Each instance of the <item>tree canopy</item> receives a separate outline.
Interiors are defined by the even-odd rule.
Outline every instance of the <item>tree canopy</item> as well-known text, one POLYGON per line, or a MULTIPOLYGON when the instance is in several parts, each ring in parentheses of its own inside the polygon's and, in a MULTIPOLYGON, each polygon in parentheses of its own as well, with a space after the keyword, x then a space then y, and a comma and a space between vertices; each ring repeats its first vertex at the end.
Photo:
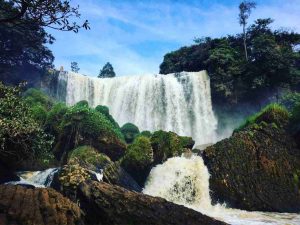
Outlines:
POLYGON ((74 7, 70 5, 70 1, 54 0, 11 0, 7 1, 1 0, 0 15, 0 24, 12 24, 29 23, 27 22, 38 24, 39 26, 46 27, 58 30, 67 31, 72 31, 77 32, 81 28, 89 29, 89 25, 88 20, 85 20, 81 26, 76 21, 70 21, 71 18, 80 18, 80 14, 78 10, 79 6, 74 7), (30 20, 22 20, 25 18, 30 20))
POLYGON ((111 78, 116 76, 116 75, 112 66, 108 61, 100 71, 99 76, 98 74, 98 78, 111 78))

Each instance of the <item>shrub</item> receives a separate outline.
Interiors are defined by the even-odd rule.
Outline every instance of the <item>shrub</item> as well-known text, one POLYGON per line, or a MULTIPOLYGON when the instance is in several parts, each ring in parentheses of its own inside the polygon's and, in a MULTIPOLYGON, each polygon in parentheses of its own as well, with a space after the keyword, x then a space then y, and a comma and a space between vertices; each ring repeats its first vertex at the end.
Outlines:
POLYGON ((40 106, 45 108, 45 110, 50 110, 54 104, 54 100, 52 99, 47 95, 41 91, 37 89, 33 88, 29 88, 24 94, 25 101, 31 106, 39 105, 40 106))
POLYGON ((77 101, 76 106, 84 106, 88 107, 89 105, 88 101, 84 100, 82 100, 78 102, 77 101))
POLYGON ((132 143, 137 135, 140 133, 139 130, 139 128, 135 125, 131 123, 128 123, 124 124, 121 128, 121 132, 122 132, 127 143, 132 143))
POLYGON ((143 136, 146 137, 151 138, 151 134, 152 135, 150 131, 142 131, 139 135, 139 136, 143 136))
POLYGON ((120 126, 119 125, 110 114, 109 112, 109 108, 106 106, 99 105, 94 109, 104 115, 113 125, 116 128, 114 129, 120 130, 120 126))
POLYGON ((24 160, 37 158, 42 159, 44 156, 49 155, 53 140, 52 136, 46 134, 34 119, 27 103, 21 97, 21 87, 6 87, 0 81, 0 159, 2 163, 11 166, 15 166, 24 160))

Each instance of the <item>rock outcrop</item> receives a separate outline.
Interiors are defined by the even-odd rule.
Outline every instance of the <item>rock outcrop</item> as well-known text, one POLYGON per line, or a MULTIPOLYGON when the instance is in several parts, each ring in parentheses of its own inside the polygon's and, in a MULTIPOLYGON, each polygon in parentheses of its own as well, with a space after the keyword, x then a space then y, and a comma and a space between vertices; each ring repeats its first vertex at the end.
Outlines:
POLYGON ((80 208, 75 204, 52 189, 32 189, 19 186, 5 185, 0 185, 0 224, 3 225, 84 225, 80 208))
POLYGON ((210 188, 214 202, 226 202, 229 206, 249 210, 288 212, 300 212, 300 151, 292 136, 288 134, 284 127, 280 127, 271 121, 264 122, 255 123, 246 127, 241 130, 234 133, 233 136, 207 148, 203 153, 203 158, 210 172, 210 188))
POLYGON ((143 190, 142 189, 136 181, 120 166, 120 162, 115 162, 113 163, 112 163, 105 168, 103 172, 103 181, 108 183, 110 184, 117 185, 121 187, 125 188, 132 191, 140 192, 143 190))
POLYGON ((103 182, 93 182, 89 183, 84 183, 79 187, 78 196, 82 210, 85 212, 86 224, 103 225, 109 224, 110 225, 129 225, 127 224, 144 225, 184 225, 223 225, 224 223, 208 217, 198 212, 167 201, 161 198, 153 197, 138 193, 132 192, 120 187, 111 185, 103 182))

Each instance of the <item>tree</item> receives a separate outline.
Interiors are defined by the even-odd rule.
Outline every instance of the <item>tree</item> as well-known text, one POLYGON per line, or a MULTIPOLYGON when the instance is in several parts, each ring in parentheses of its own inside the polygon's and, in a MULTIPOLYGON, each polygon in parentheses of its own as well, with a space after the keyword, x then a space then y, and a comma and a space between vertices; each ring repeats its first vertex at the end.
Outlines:
POLYGON ((78 73, 78 72, 80 69, 77 62, 71 62, 71 71, 77 73, 78 73))
POLYGON ((70 20, 71 17, 80 18, 80 14, 78 10, 80 6, 73 7, 70 5, 70 1, 54 0, 12 0, 4 1, 6 0, 1 0, 1 5, 5 7, 0 7, 0 24, 18 24, 28 22, 28 20, 22 20, 25 18, 29 19, 29 21, 41 26, 63 31, 73 31, 77 33, 80 28, 89 29, 89 24, 87 20, 81 25, 78 25, 77 22, 71 21, 70 20))
POLYGON ((256 7, 256 3, 255 2, 247 1, 243 1, 239 6, 240 13, 239 14, 239 22, 240 24, 243 28, 243 40, 245 55, 246 61, 248 61, 247 44, 247 36, 246 29, 247 21, 250 16, 251 12, 252 9, 256 7))
POLYGON ((116 76, 116 75, 112 66, 108 61, 100 71, 99 76, 98 74, 98 78, 111 78, 116 76))
POLYGON ((21 93, 21 86, 13 87, 4 86, 0 81, 0 164, 5 165, 8 167, 12 167, 16 166, 24 160, 42 158, 47 154, 49 154, 51 149, 53 138, 45 133, 34 119, 30 110, 30 108, 22 98, 21 93))

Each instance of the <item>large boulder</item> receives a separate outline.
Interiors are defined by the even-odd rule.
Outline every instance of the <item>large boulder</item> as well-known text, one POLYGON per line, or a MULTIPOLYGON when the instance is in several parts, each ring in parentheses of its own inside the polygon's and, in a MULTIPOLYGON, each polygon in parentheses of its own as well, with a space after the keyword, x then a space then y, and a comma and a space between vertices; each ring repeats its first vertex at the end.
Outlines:
POLYGON ((103 181, 113 185, 117 185, 121 187, 125 188, 132 191, 141 192, 142 190, 141 186, 134 180, 130 174, 129 174, 121 167, 120 162, 115 162, 110 164, 104 169, 103 174, 103 181))
POLYGON ((193 210, 167 201, 163 199, 129 191, 123 188, 102 182, 92 182, 88 183, 84 183, 79 186, 78 195, 80 205, 86 216, 86 224, 103 225, 107 224, 114 225, 125 225, 132 224, 155 225, 159 224, 166 225, 183 225, 181 224, 190 225, 220 225, 225 224, 193 210))
POLYGON ((32 189, 19 186, 5 185, 0 185, 0 224, 3 225, 49 225, 84 225, 80 208, 75 204, 52 189, 32 189))
MULTIPOLYGON (((213 200, 216 202, 226 202, 228 206, 249 210, 288 212, 300 212, 300 151, 293 138, 284 128, 285 122, 279 121, 280 124, 270 121, 263 121, 259 122, 256 120, 253 124, 249 124, 233 134, 233 136, 205 149, 202 156, 210 172, 210 188, 213 200)), ((264 115, 259 115, 259 120, 263 118, 271 118, 264 115)))

